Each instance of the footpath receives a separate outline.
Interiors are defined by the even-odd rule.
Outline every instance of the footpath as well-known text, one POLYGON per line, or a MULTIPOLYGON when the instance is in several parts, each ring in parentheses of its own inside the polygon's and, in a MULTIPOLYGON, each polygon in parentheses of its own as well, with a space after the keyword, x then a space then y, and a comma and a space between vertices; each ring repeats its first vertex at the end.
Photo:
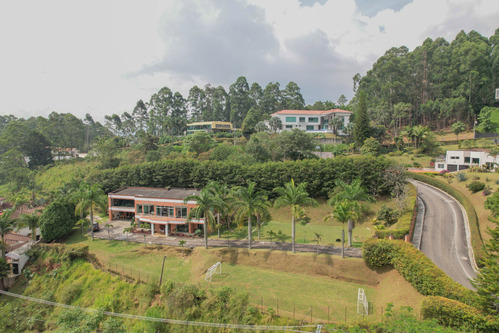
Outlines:
MULTIPOLYGON (((101 225, 101 230, 94 233, 94 238, 110 240, 126 241, 140 243, 154 244, 172 246, 179 246, 179 241, 184 240, 185 242, 184 247, 190 248, 206 246, 203 238, 197 238, 168 236, 152 235, 132 233, 127 234, 123 233, 123 229, 129 225, 129 221, 125 223, 112 221, 113 227, 106 228, 101 225)), ((296 252, 304 252, 336 255, 341 256, 341 247, 322 245, 296 243, 295 248, 296 252)), ((252 249, 265 249, 285 251, 292 251, 291 243, 285 242, 252 240, 252 249)), ((224 239, 208 239, 208 248, 223 247, 248 248, 248 240, 224 239)), ((344 252, 345 257, 349 257, 362 258, 362 250, 359 248, 350 248, 346 246, 344 252)))

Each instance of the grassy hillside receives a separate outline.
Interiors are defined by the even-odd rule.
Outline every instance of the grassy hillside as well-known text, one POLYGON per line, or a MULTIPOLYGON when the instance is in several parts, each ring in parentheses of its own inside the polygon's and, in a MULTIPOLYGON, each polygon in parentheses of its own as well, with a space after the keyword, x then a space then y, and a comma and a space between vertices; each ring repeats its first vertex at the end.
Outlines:
POLYGON ((269 307, 280 313, 293 318, 294 306, 296 318, 310 317, 312 308, 313 320, 334 320, 339 322, 344 320, 346 313, 349 321, 361 319, 356 314, 356 300, 358 288, 364 288, 373 311, 367 319, 371 321, 380 320, 381 309, 390 301, 397 306, 410 306, 419 311, 423 296, 416 292, 395 270, 379 271, 369 269, 361 259, 342 259, 335 256, 301 253, 295 254, 279 251, 235 249, 212 249, 206 250, 199 248, 186 251, 183 257, 180 248, 147 245, 115 241, 99 240, 92 241, 76 233, 67 242, 87 245, 105 269, 138 279, 140 274, 141 280, 158 281, 161 272, 163 257, 167 256, 164 274, 164 278, 177 282, 197 283, 208 290, 218 287, 227 286, 248 294, 250 302, 256 307, 265 309, 269 307), (212 284, 204 280, 207 268, 220 260, 222 264, 222 275, 214 275, 212 284), (398 289, 391 289, 396 284, 398 289))

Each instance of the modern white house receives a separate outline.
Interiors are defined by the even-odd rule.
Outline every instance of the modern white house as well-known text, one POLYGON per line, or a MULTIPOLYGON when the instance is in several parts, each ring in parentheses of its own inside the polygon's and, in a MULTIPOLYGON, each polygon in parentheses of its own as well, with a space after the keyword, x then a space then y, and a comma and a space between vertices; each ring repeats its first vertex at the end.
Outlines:
POLYGON ((498 168, 499 160, 499 156, 491 155, 487 149, 471 149, 469 150, 459 150, 447 151, 444 159, 436 160, 435 165, 435 170, 438 171, 446 170, 450 172, 458 171, 468 169, 474 167, 484 167, 492 170, 498 168))
POLYGON ((345 128, 349 123, 349 119, 352 113, 349 111, 337 109, 333 109, 329 110, 282 110, 271 114, 271 117, 279 117, 283 125, 282 130, 291 130, 297 128, 309 132, 329 132, 333 130, 329 123, 332 118, 339 118, 341 121, 341 126, 337 130, 337 134, 344 135, 345 128))

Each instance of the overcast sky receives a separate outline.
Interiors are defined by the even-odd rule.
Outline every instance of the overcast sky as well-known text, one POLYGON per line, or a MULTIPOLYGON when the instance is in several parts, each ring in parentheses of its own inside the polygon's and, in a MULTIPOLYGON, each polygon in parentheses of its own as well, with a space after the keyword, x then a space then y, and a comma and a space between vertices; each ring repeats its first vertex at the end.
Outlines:
POLYGON ((388 48, 406 45, 411 51, 427 38, 443 37, 451 42, 460 30, 475 30, 488 37, 492 35, 499 24, 499 0, 243 0, 109 1, 28 0, 0 2, 0 114, 13 114, 19 117, 47 115, 51 112, 70 112, 80 117, 88 113, 99 121, 107 114, 131 111, 138 99, 148 101, 151 95, 165 86, 182 93, 186 99, 192 85, 222 85, 227 89, 242 74, 250 83, 257 82, 263 87, 271 81, 278 81, 283 89, 289 81, 297 82, 308 105, 322 99, 336 101, 341 94, 352 98, 352 77, 358 72, 363 75, 388 48))

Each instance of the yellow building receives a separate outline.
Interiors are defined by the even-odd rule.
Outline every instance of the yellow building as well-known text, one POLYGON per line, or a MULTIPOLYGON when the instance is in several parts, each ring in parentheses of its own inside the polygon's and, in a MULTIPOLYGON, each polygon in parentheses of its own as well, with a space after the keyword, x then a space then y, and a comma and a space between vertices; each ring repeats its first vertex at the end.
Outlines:
POLYGON ((229 132, 233 131, 233 127, 231 123, 229 122, 214 121, 210 122, 198 122, 187 124, 187 130, 186 134, 192 134, 196 132, 202 131, 209 132, 229 132))

